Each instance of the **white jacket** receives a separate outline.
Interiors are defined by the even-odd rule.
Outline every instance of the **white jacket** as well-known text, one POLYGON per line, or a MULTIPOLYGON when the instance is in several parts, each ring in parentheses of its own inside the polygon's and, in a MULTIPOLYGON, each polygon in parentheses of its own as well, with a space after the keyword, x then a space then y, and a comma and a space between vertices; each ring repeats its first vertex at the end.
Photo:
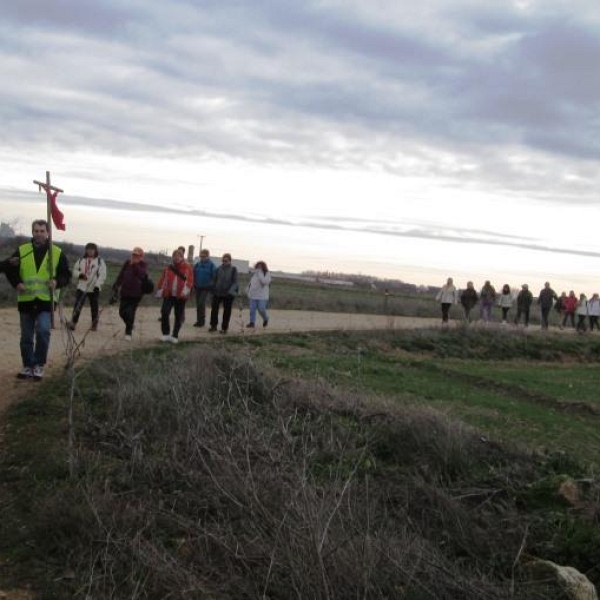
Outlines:
POLYGON ((271 276, 270 272, 265 273, 260 269, 254 270, 254 272, 247 286, 247 294, 249 299, 254 300, 269 300, 269 288, 271 281, 271 276))
POLYGON ((588 315, 591 316, 600 316, 600 299, 590 299, 588 302, 588 315))
POLYGON ((498 299, 498 306, 505 308, 511 308, 512 306, 514 301, 512 293, 508 292, 510 293, 506 294, 502 293, 498 299))
POLYGON ((579 316, 587 316, 588 314, 588 304, 587 300, 580 300, 577 304, 575 314, 579 316))
POLYGON ((96 287, 99 288, 104 284, 107 274, 105 261, 99 257, 90 258, 82 257, 75 262, 73 270, 73 278, 77 285, 77 289, 87 293, 92 293, 96 287), (80 279, 80 274, 85 275, 86 279, 80 279))
POLYGON ((436 296, 436 300, 441 302, 443 304, 454 304, 458 303, 458 292, 457 288, 453 285, 448 286, 446 283, 439 291, 436 296))

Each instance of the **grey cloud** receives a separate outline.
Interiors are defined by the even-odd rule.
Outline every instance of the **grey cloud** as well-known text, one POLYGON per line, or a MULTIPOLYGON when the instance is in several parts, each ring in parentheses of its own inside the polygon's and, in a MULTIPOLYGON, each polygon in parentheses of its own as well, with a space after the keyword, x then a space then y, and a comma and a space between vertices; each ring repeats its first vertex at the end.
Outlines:
POLYGON ((109 0, 98 1, 94 0, 21 0, 15 1, 5 0, 2 4, 2 18, 28 27, 36 25, 50 26, 59 31, 74 29, 84 31, 88 33, 97 33, 103 36, 122 28, 124 23, 131 17, 131 13, 109 0))
MULTIPOLYGON (((555 11, 524 13, 513 9, 438 3, 437 21, 401 19, 402 4, 391 9, 395 18, 365 20, 355 11, 325 3, 258 1, 254 2, 102 2, 63 0, 51 3, 29 0, 7 4, 7 18, 28 26, 49 24, 95 34, 93 45, 83 36, 62 43, 42 37, 28 40, 27 48, 42 70, 52 73, 55 87, 41 85, 34 95, 35 81, 11 91, 0 91, 0 113, 7 124, 4 143, 27 146, 53 138, 58 145, 79 149, 90 147, 127 154, 233 157, 262 164, 300 163, 333 167, 375 165, 399 176, 415 173, 399 165, 404 156, 417 157, 420 177, 460 177, 463 183, 508 190, 536 190, 550 177, 559 177, 552 165, 527 171, 507 161, 507 149, 515 145, 551 154, 580 173, 587 169, 575 159, 597 160, 599 149, 598 115, 600 88, 595 66, 600 46, 596 26, 555 11), (450 171, 435 158, 436 152, 448 152, 475 168, 450 171), (345 141, 342 146, 329 142, 328 132, 345 141), (218 97, 223 103, 201 102, 218 97)), ((6 44, 22 53, 25 49, 18 29, 6 44)), ((555 189, 571 186, 556 178, 555 189)), ((19 65, 9 75, 22 72, 19 65)))

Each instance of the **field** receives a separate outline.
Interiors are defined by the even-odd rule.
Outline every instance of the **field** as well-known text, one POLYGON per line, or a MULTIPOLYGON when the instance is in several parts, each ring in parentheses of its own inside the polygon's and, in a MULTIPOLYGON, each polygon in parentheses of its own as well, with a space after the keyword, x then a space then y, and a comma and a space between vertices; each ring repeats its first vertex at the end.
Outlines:
POLYGON ((599 365, 600 339, 587 340, 534 337, 511 332, 461 329, 443 332, 429 329, 423 331, 383 332, 376 335, 355 333, 296 336, 292 344, 284 338, 247 340, 239 343, 252 347, 261 360, 270 360, 275 367, 305 378, 316 378, 364 395, 392 398, 402 405, 431 406, 453 418, 459 418, 495 441, 506 442, 544 453, 563 453, 574 458, 591 473, 597 472, 600 465, 600 420, 599 365))
POLYGON ((526 564, 535 556, 576 567, 594 581, 599 582, 600 535, 594 520, 600 505, 596 475, 600 462, 598 384, 600 338, 522 333, 500 329, 430 329, 407 331, 293 333, 200 340, 174 348, 157 347, 79 367, 74 378, 45 382, 38 397, 17 405, 8 416, 0 468, 3 522, 0 528, 0 587, 32 585, 44 597, 308 598, 363 597, 442 598, 549 598, 553 592, 533 578, 526 564), (566 481, 578 482, 578 500, 569 501, 557 492, 566 481))

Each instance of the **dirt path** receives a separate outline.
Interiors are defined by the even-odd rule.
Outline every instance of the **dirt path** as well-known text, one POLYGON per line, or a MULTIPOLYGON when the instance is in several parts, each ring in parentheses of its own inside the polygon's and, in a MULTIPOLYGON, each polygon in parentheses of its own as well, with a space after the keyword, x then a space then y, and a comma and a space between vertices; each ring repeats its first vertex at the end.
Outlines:
MULTIPOLYGON (((268 330, 259 326, 256 330, 243 329, 248 317, 247 313, 234 310, 228 335, 263 335, 271 333, 332 330, 399 329, 408 329, 440 324, 438 319, 434 319, 301 311, 270 311, 270 320, 268 330)), ((75 336, 76 344, 85 339, 80 349, 82 358, 94 357, 100 354, 113 354, 131 348, 157 343, 160 336, 159 309, 157 305, 139 307, 132 342, 124 341, 124 329, 116 306, 109 306, 103 310, 98 331, 85 333, 90 324, 89 312, 84 310, 75 336)), ((26 395, 34 382, 17 380, 16 375, 21 367, 19 344, 20 331, 17 308, 0 308, 0 327, 2 331, 0 349, 3 359, 0 365, 0 380, 2 387, 0 395, 0 416, 10 403, 26 395)), ((53 332, 47 374, 59 373, 65 364, 69 333, 58 325, 53 332)), ((205 338, 216 334, 208 334, 207 329, 192 328, 196 312, 191 306, 186 312, 186 322, 180 335, 182 341, 205 338)))

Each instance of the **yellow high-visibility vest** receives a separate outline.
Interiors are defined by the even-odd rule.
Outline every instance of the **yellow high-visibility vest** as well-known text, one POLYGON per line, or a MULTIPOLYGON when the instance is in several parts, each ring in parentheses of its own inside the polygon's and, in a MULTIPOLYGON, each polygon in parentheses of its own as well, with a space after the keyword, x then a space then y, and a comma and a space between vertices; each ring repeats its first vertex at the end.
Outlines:
MULTIPOLYGON (((18 295, 18 302, 25 302, 37 299, 44 301, 51 301, 50 291, 48 285, 49 279, 56 279, 57 268, 62 250, 58 247, 52 244, 52 261, 53 273, 50 275, 49 268, 48 252, 47 251, 38 271, 36 266, 32 242, 19 246, 20 266, 20 274, 22 281, 25 286, 25 290, 18 295)), ((58 290, 54 290, 54 300, 58 301, 58 290)))

